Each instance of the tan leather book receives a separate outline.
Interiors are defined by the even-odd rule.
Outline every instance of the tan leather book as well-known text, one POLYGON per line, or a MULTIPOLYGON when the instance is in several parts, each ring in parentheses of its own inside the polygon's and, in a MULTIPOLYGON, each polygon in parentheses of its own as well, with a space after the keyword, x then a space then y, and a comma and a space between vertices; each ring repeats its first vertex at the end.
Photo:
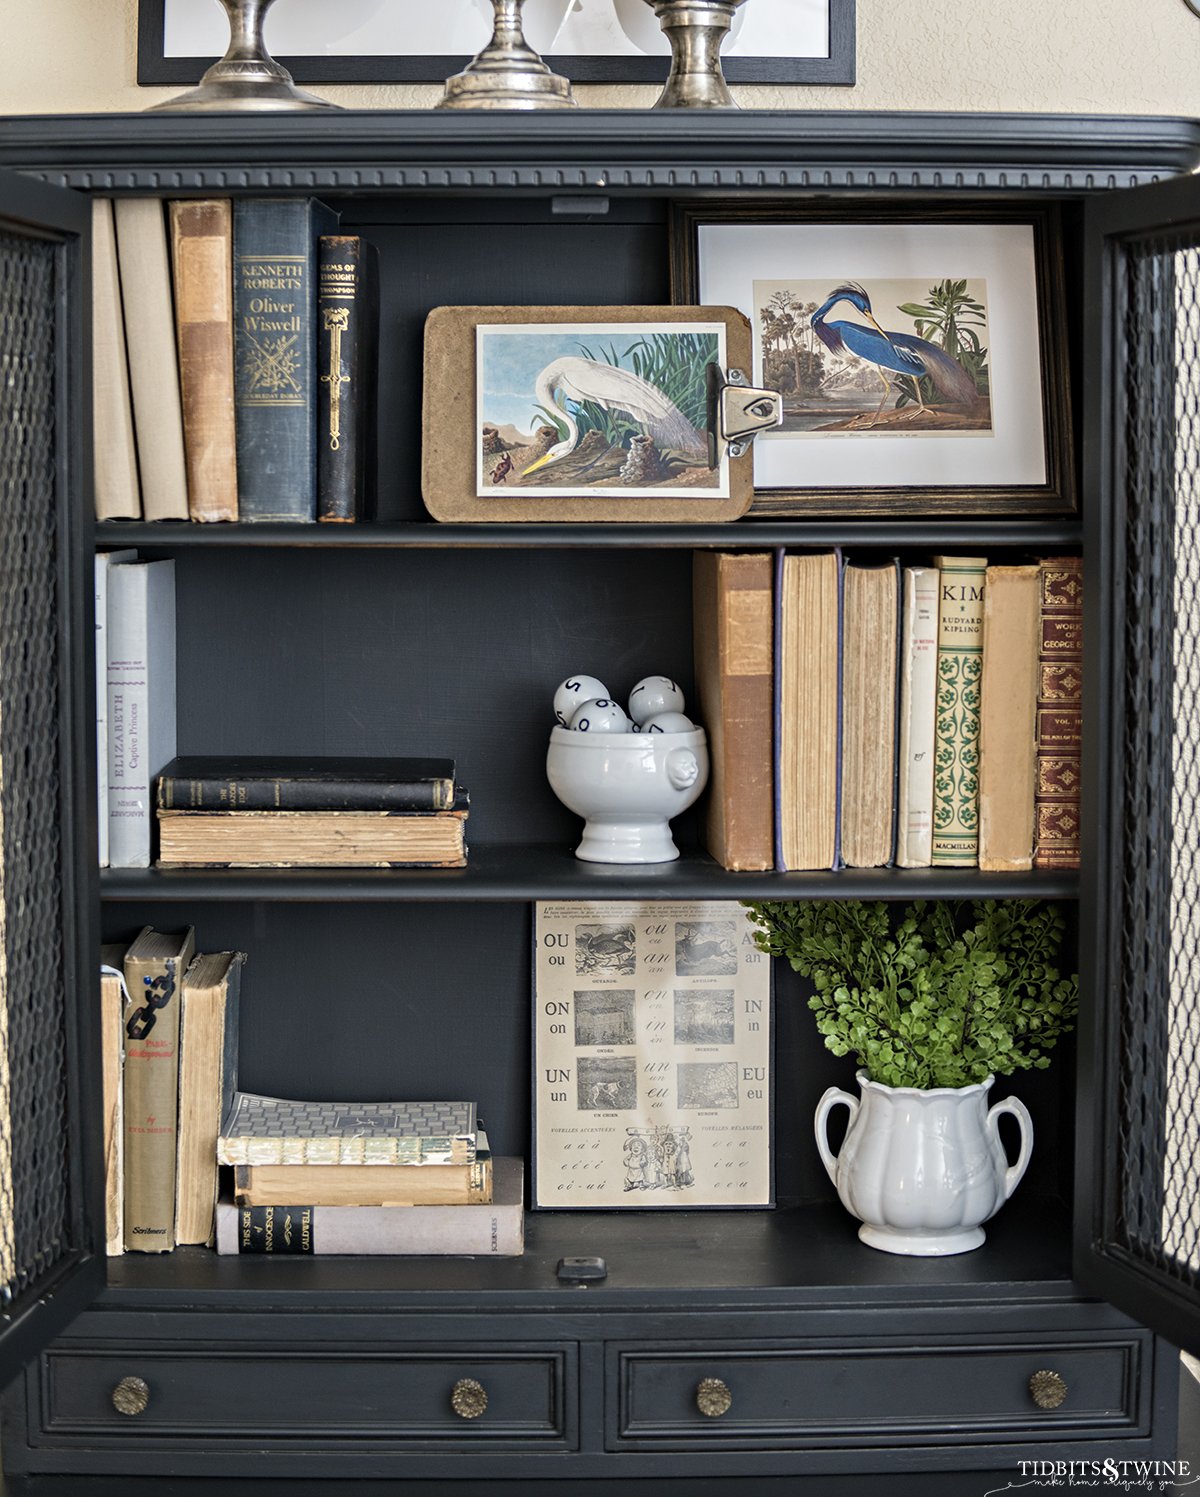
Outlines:
POLYGON ((116 199, 114 211, 134 424, 144 517, 149 520, 186 520, 189 513, 170 262, 163 205, 158 197, 116 199))
POLYGON ((1037 717, 1037 773, 1035 807, 1035 867, 1073 870, 1080 866, 1080 807, 1082 716, 1082 560, 1076 556, 1043 559, 1040 570, 1039 673, 1037 717))
POLYGON ((93 199, 92 218, 94 506, 97 520, 140 518, 142 513, 136 451, 112 200, 103 198, 93 199))
POLYGON ((899 618, 899 573, 895 562, 880 566, 846 565, 844 574, 842 704, 841 811, 841 859, 848 867, 876 867, 888 864, 893 857, 896 810, 897 661, 899 618))
POLYGON ((1026 871, 1032 868, 1038 662, 1039 600, 1039 569, 1037 565, 991 566, 987 569, 984 597, 982 698, 980 726, 979 867, 987 871, 1026 871))
POLYGON ((406 812, 311 812, 265 811, 182 812, 159 810, 159 866, 316 867, 465 866, 465 810, 428 813, 406 812))
POLYGON ((841 561, 837 552, 809 555, 786 555, 782 562, 778 610, 780 669, 778 715, 777 801, 779 806, 778 865, 783 870, 832 869, 837 859, 838 817, 837 794, 838 769, 840 581, 841 561))
POLYGON ((705 844, 710 854, 728 870, 766 870, 773 867, 773 650, 772 557, 771 553, 697 551, 693 560, 694 667, 698 696, 698 720, 707 730, 710 758, 710 783, 705 808, 705 844))
POLYGON ((129 993, 124 1022, 125 1059, 123 1085, 125 1145, 124 1239, 126 1251, 165 1252, 175 1247, 175 1189, 177 1141, 179 997, 183 976, 194 952, 194 929, 162 934, 146 926, 125 953, 124 974, 129 993))
POLYGON ((229 199, 174 201, 170 205, 172 263, 174 276, 176 328, 190 516, 197 521, 237 521, 238 515, 234 391, 232 269, 232 211, 229 199))
POLYGON ((221 1122, 236 1088, 236 1075, 240 974, 245 958, 242 953, 226 952, 196 956, 185 972, 181 991, 177 1162, 175 1192, 176 1244, 205 1244, 212 1241, 218 1179, 216 1151, 221 1122))
POLYGON ((123 1201, 124 1184, 123 1068, 124 1060, 123 1020, 124 1016, 124 992, 123 967, 125 947, 122 943, 101 946, 101 966, 100 985, 102 1058, 101 1079, 105 1173, 105 1226, 107 1255, 114 1256, 124 1253, 123 1201))
MULTIPOLYGON (((313 1205, 342 1206, 406 1206, 492 1203, 494 1184, 491 1154, 480 1153, 474 1162, 460 1165, 251 1165, 234 1167, 234 1200, 240 1206, 289 1206, 300 1200, 313 1205)), ((486 1137, 480 1129, 478 1136, 479 1149, 486 1149, 486 1137)))

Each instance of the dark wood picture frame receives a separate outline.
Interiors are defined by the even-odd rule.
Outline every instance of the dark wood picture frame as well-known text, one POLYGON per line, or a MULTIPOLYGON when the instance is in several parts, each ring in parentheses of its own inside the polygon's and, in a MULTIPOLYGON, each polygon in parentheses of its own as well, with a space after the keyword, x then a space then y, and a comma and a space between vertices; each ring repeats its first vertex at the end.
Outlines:
MULTIPOLYGON (((671 284, 673 301, 684 306, 697 303, 701 293, 699 239, 701 227, 724 225, 824 224, 1029 225, 1032 229, 1046 477, 1042 484, 923 484, 769 487, 756 485, 751 515, 793 518, 1028 516, 1073 516, 1078 512, 1064 284, 1061 217, 1057 206, 986 202, 901 204, 889 202, 799 205, 793 202, 702 199, 677 202, 671 206, 671 284)), ((853 266, 848 266, 845 279, 855 279, 853 266)))
MULTIPOLYGON (((856 0, 829 0, 829 55, 825 57, 731 57, 722 62, 726 79, 734 85, 809 85, 852 86, 856 81, 856 0)), ((393 56, 378 55, 300 56, 281 54, 278 58, 299 84, 440 83, 466 66, 470 57, 449 55, 393 56)), ((164 50, 165 0, 138 0, 137 55, 137 83, 141 86, 194 85, 215 57, 167 57, 164 50)), ((665 81, 668 70, 667 57, 550 55, 545 59, 556 71, 579 83, 653 84, 665 81)))

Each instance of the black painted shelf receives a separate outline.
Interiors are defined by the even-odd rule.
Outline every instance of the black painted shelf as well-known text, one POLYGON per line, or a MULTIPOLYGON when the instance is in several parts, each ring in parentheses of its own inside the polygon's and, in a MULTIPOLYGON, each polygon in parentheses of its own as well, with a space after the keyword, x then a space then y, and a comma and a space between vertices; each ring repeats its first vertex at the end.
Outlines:
POLYGON ((903 517, 874 520, 785 520, 748 518, 727 524, 441 524, 434 522, 356 525, 288 524, 206 524, 183 522, 107 521, 95 525, 95 542, 101 546, 135 545, 172 551, 184 548, 444 548, 626 549, 631 547, 744 549, 768 546, 898 548, 909 551, 945 546, 1001 546, 1044 552, 1049 548, 1078 549, 1082 543, 1082 525, 1072 520, 918 519, 903 517))
POLYGON ((509 1307, 549 1308, 565 1315, 621 1308, 693 1308, 700 1302, 725 1305, 744 1299, 749 1309, 800 1303, 831 1313, 842 1302, 884 1304, 988 1299, 1002 1287, 1007 1299, 1023 1284, 1030 1298, 1059 1298, 1071 1280, 1068 1212, 1059 1201, 1032 1196, 1009 1203, 987 1227, 987 1242, 977 1251, 941 1258, 912 1258, 883 1253, 858 1241, 856 1221, 835 1201, 772 1210, 527 1212, 525 1253, 518 1258, 218 1256, 211 1248, 182 1248, 168 1254, 129 1254, 109 1260, 104 1306, 133 1306, 148 1296, 159 1310, 199 1304, 216 1309, 223 1301, 248 1309, 307 1309, 318 1294, 323 1308, 352 1306, 366 1296, 433 1310, 438 1296, 491 1295, 509 1307), (603 1256, 609 1277, 585 1292, 556 1280, 557 1260, 581 1254, 603 1256))
POLYGON ((541 899, 605 900, 702 898, 707 899, 854 898, 890 900, 1007 897, 1074 899, 1078 894, 1078 874, 1043 869, 1024 874, 986 873, 973 869, 847 869, 837 872, 729 872, 703 853, 688 849, 675 864, 607 865, 581 862, 567 846, 481 844, 471 848, 466 869, 106 869, 100 875, 101 898, 107 902, 246 901, 427 901, 526 902, 541 899))

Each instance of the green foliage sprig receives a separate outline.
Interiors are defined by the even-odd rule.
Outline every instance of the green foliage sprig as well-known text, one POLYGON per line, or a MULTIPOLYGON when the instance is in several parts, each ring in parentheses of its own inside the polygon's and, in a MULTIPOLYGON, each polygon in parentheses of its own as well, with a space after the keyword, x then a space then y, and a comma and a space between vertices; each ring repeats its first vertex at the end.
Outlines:
POLYGON ((962 904, 918 901, 907 907, 894 931, 886 904, 851 901, 748 902, 760 949, 788 960, 793 969, 812 980, 816 990, 808 1002, 827 1047, 837 1055, 854 1054, 871 1079, 893 1087, 961 1087, 1024 1069, 1044 1069, 1051 1063, 1047 1052, 1071 1027, 1077 1008, 1077 977, 1062 978, 1055 962, 1065 926, 1059 910, 1034 900, 972 901, 972 923, 960 930, 962 904))

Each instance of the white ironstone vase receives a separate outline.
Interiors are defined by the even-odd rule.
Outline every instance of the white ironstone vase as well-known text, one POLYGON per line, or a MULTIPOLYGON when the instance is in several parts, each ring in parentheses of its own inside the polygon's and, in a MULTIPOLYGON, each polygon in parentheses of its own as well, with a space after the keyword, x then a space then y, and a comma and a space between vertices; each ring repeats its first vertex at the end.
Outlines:
POLYGON ((870 1246, 896 1254, 918 1256, 952 1255, 977 1248, 986 1240, 982 1226, 1012 1194, 1027 1169, 1033 1142, 1033 1125, 1025 1105, 1012 1096, 987 1109, 987 1094, 994 1078, 964 1088, 894 1088, 871 1080, 859 1071, 860 1099, 836 1087, 826 1090, 815 1112, 817 1148, 844 1207, 862 1222, 858 1237, 870 1246), (1006 1112, 1017 1118, 1021 1136, 1018 1160, 1010 1167, 999 1135, 998 1118, 1006 1112), (833 1155, 828 1143, 827 1122, 831 1110, 841 1104, 849 1108, 850 1122, 839 1154, 833 1155))

